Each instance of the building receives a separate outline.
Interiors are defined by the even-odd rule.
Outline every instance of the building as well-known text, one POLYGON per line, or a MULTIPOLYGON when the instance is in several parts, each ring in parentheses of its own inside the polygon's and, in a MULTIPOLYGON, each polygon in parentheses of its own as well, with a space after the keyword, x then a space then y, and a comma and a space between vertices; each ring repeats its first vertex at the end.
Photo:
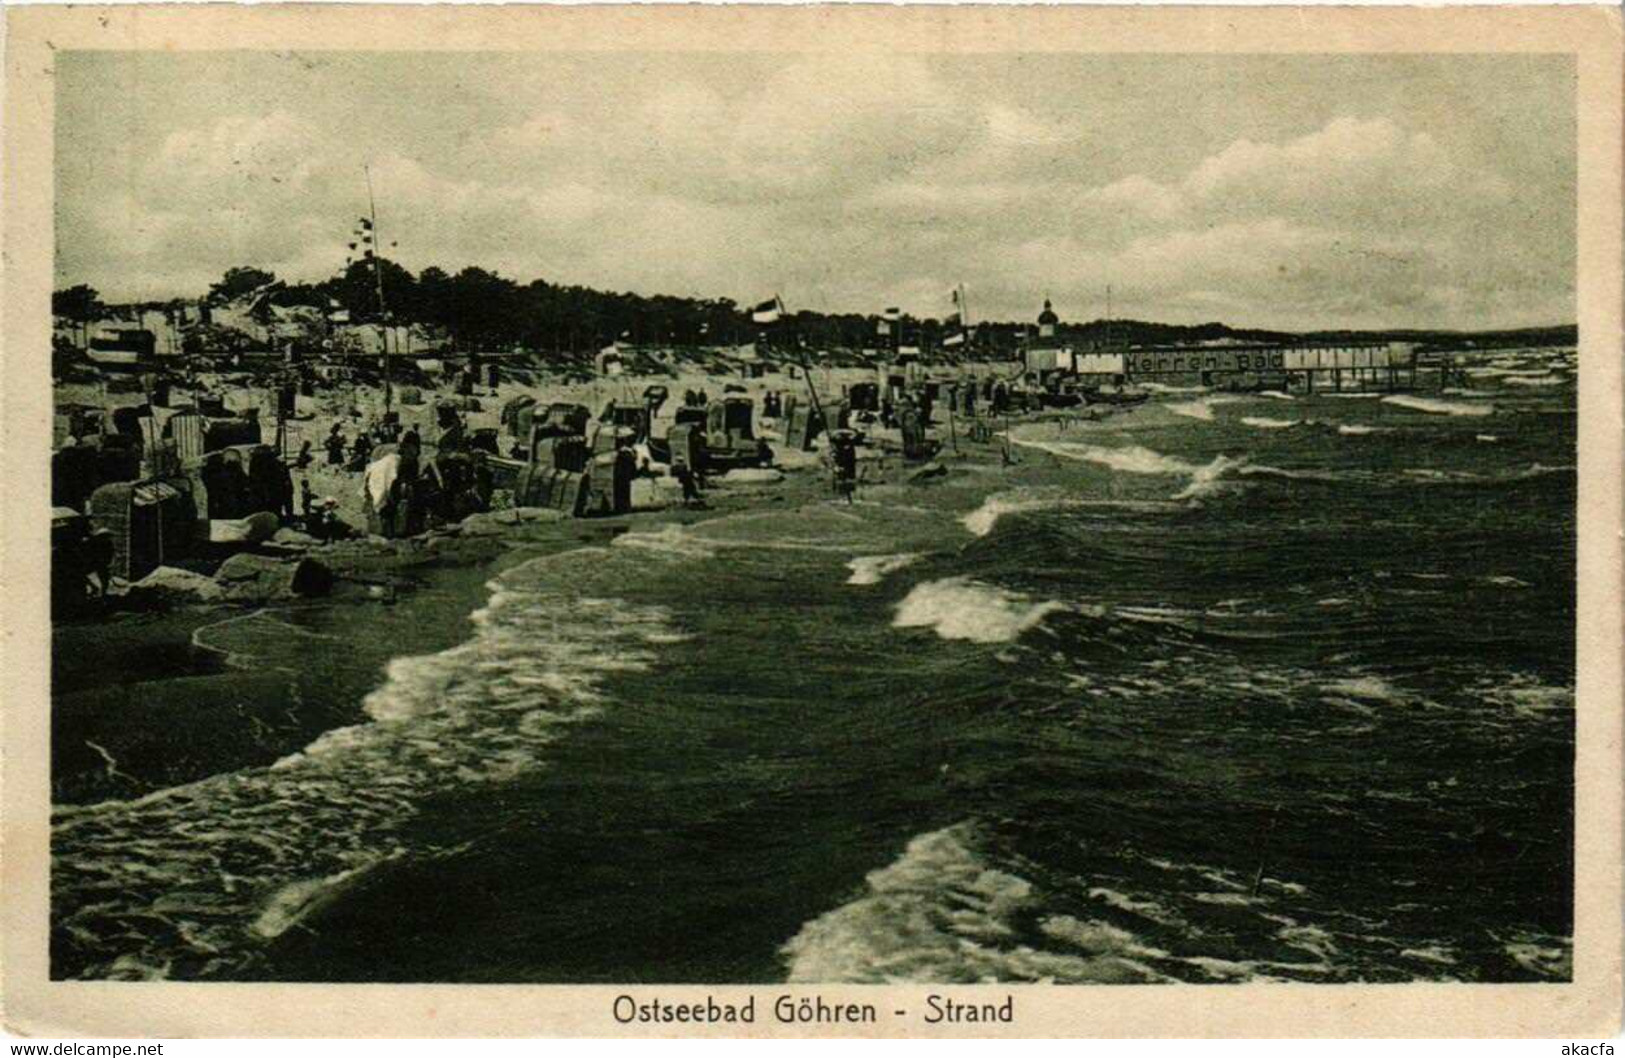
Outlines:
POLYGON ((1055 342, 1059 320, 1057 315, 1053 310, 1051 300, 1046 297, 1043 304, 1043 308, 1038 317, 1038 342, 1043 343, 1047 342, 1051 344, 1055 342))
POLYGON ((1061 343, 1058 334, 1059 318, 1053 309, 1052 302, 1046 297, 1041 311, 1037 318, 1036 336, 1029 339, 1025 351, 1025 365, 1027 370, 1042 375, 1056 371, 1070 371, 1074 369, 1074 359, 1072 350, 1061 343))

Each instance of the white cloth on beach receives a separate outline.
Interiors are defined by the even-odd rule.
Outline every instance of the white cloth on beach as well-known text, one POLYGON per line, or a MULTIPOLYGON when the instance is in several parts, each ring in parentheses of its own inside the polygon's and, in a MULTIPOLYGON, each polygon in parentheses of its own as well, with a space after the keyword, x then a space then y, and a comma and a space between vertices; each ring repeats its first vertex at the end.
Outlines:
POLYGON ((363 481, 363 496, 371 501, 373 511, 382 510, 388 500, 391 488, 399 474, 400 460, 398 453, 392 452, 368 464, 363 481))

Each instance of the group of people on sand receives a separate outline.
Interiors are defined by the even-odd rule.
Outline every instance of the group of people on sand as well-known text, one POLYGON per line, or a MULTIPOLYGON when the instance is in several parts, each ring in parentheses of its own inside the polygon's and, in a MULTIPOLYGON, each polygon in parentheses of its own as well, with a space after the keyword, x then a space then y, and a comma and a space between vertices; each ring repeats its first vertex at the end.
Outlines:
POLYGON ((485 450, 469 445, 459 422, 443 428, 433 456, 425 455, 418 430, 408 427, 396 441, 375 446, 364 469, 362 490, 369 534, 390 538, 412 537, 436 526, 458 522, 472 514, 489 510, 494 490, 494 480, 485 450))
POLYGON ((341 422, 334 422, 324 443, 327 455, 327 465, 332 466, 339 466, 353 472, 363 471, 369 461, 375 445, 372 433, 366 430, 359 430, 354 440, 350 443, 348 460, 346 456, 346 439, 341 422))
POLYGON ((246 467, 239 450, 232 448, 210 453, 205 457, 200 476, 208 497, 208 514, 209 518, 236 519, 260 512, 270 512, 287 521, 294 517, 294 486, 289 468, 270 445, 261 444, 249 449, 246 467))

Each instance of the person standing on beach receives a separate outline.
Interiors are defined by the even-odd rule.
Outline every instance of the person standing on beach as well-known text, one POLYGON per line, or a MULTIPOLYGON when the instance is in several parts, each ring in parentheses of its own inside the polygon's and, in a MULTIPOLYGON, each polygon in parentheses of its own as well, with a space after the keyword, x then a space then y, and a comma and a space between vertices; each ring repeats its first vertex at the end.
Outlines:
POLYGON ((363 430, 357 436, 353 444, 349 469, 365 471, 369 463, 371 454, 374 446, 370 436, 363 430))
POLYGON ((855 491, 857 476, 857 460, 854 439, 847 431, 837 431, 830 435, 829 455, 832 469, 832 490, 839 496, 844 496, 849 504, 855 502, 855 491))
POLYGON ((699 489, 695 473, 685 462, 675 462, 672 467, 672 474, 682 486, 684 506, 704 506, 703 494, 699 489))

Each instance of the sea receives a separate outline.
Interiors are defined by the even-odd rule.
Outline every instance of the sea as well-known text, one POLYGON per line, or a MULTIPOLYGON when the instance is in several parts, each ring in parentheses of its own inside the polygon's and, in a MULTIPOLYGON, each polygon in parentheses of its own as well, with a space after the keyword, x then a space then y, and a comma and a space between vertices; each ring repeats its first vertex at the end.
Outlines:
MULTIPOLYGON (((282 759, 126 799, 57 807, 53 821, 52 974, 60 978, 478 982, 1233 982, 1564 981, 1572 974, 1577 419, 1574 351, 1537 349, 1480 356, 1464 385, 1419 394, 1291 396, 1166 390, 1145 406, 1096 422, 1015 422, 994 443, 1009 459, 943 460, 948 473, 913 480, 898 466, 847 502, 763 503, 695 524, 651 526, 508 562, 454 614, 468 635, 451 649, 397 655, 370 676, 348 722, 282 759)), ((355 607, 244 614, 198 631, 198 648, 265 670, 305 671, 300 659, 339 649, 355 607)), ((303 679, 297 694, 343 693, 339 683, 303 679)))

